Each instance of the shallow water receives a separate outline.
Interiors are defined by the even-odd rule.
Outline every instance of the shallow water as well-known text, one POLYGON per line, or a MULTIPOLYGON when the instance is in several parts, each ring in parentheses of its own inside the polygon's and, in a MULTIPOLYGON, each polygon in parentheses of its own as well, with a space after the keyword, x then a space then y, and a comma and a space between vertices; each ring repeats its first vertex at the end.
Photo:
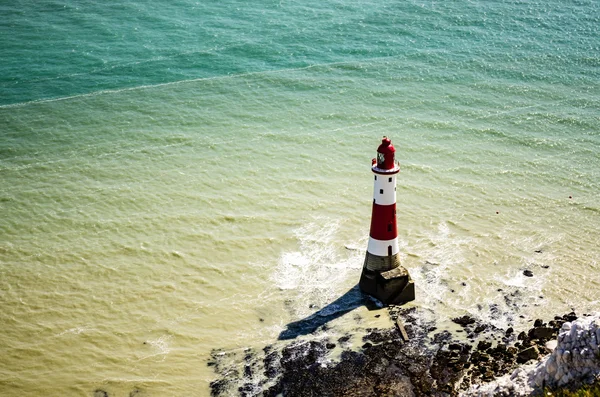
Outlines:
MULTIPOLYGON (((398 178, 398 220, 402 259, 417 284, 417 306, 432 309, 441 321, 467 312, 500 326, 524 327, 529 318, 552 316, 574 307, 583 312, 598 306, 600 138, 598 8, 597 2, 427 3, 253 3, 102 4, 23 1, 3 8, 0 74, 0 211, 0 304, 0 395, 92 395, 97 388, 119 396, 137 390, 148 395, 207 395, 214 372, 206 364, 212 349, 234 350, 273 344, 287 325, 324 308, 333 312, 357 306, 355 298, 327 307, 357 284, 367 243, 372 191, 370 161, 383 134, 393 139, 403 169, 398 178)), ((331 335, 386 322, 361 306, 329 322, 331 335)))

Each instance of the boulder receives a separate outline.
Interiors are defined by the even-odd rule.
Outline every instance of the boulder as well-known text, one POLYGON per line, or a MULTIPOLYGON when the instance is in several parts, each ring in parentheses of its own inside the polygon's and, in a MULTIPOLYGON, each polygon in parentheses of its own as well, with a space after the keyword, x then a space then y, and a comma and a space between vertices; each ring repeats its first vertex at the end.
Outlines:
POLYGON ((531 346, 519 352, 517 356, 517 363, 524 363, 528 361, 533 359, 537 359, 539 356, 539 351, 537 347, 538 346, 531 346))
POLYGON ((539 328, 534 328, 530 330, 529 334, 530 338, 535 339, 552 339, 554 336, 554 329, 549 327, 537 327, 539 328))
POLYGON ((477 346, 477 350, 484 351, 491 347, 491 342, 483 340, 480 340, 477 346))

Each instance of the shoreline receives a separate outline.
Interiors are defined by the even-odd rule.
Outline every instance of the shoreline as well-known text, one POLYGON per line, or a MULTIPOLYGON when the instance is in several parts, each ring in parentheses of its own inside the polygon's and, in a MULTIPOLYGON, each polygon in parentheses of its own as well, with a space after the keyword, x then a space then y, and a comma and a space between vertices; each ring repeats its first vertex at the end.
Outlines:
MULTIPOLYGON (((448 330, 438 331, 435 322, 423 320, 423 309, 392 306, 385 309, 393 322, 399 317, 404 321, 405 337, 398 327, 384 328, 368 328, 362 338, 363 345, 358 349, 350 347, 348 341, 357 335, 348 334, 333 340, 326 336, 313 340, 291 341, 282 346, 268 345, 260 352, 248 348, 244 350, 243 364, 235 361, 241 358, 221 350, 213 350, 208 366, 213 366, 218 378, 210 384, 211 396, 298 396, 457 396, 473 386, 491 382, 548 356, 552 351, 552 341, 556 340, 563 324, 569 324, 581 317, 573 312, 547 320, 537 319, 529 330, 516 334, 512 328, 500 329, 467 315, 452 319, 459 328, 453 332, 448 330), (331 360, 334 349, 342 349, 339 359, 331 360)), ((470 395, 494 395, 472 390, 470 395)))

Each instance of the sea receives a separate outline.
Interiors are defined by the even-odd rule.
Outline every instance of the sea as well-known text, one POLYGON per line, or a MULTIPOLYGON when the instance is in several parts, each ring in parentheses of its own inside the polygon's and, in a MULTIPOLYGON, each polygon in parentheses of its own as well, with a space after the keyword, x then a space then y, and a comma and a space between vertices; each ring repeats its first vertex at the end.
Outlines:
POLYGON ((398 230, 401 258, 416 284, 416 300, 406 305, 429 314, 442 330, 452 317, 468 314, 503 329, 524 330, 532 319, 600 308, 600 3, 596 0, 440 0, 168 1, 14 0, 0 5, 0 396, 210 396, 210 383, 219 377, 210 361, 216 356, 314 338, 335 337, 386 324, 386 311, 369 309, 357 288, 367 246, 373 193, 371 162, 384 135, 392 140, 401 169, 397 179, 398 230), (290 324, 324 315, 320 329, 285 334, 290 324))

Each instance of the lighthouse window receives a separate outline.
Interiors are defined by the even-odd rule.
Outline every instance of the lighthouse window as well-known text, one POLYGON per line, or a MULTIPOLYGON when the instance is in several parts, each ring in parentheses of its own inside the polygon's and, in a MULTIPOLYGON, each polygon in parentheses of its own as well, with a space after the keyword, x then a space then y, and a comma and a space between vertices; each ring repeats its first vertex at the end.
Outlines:
POLYGON ((377 164, 378 167, 384 166, 383 165, 385 161, 385 157, 383 153, 379 153, 378 151, 377 164))
POLYGON ((392 176, 391 178, 390 176, 388 181, 391 182, 392 182, 392 176))
POLYGON ((388 228, 387 226, 388 232, 390 232, 392 231, 392 224, 388 224, 388 228))
POLYGON ((376 176, 375 174, 374 179, 377 180, 377 175, 376 176))
POLYGON ((392 247, 390 244, 388 247, 388 256, 391 256, 392 254, 392 247))
POLYGON ((384 190, 383 192, 383 189, 380 189, 380 194, 383 194, 384 190))

